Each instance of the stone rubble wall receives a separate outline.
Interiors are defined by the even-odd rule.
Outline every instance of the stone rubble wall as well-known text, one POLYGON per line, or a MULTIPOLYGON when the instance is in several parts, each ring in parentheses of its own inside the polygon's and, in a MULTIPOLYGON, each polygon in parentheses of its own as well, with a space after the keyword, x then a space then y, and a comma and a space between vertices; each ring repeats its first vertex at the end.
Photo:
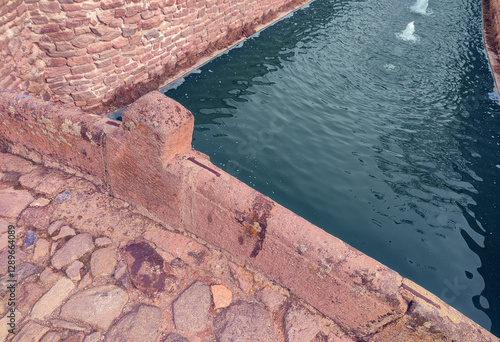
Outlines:
POLYGON ((111 194, 139 208, 144 215, 175 229, 192 233, 216 248, 226 251, 242 264, 258 269, 333 320, 347 335, 356 340, 375 341, 399 340, 410 341, 499 341, 494 336, 426 290, 308 222, 211 164, 207 156, 191 149, 191 142, 194 120, 190 112, 175 101, 157 92, 150 92, 123 110, 123 122, 85 114, 78 110, 7 91, 0 91, 0 134, 3 152, 14 153, 42 164, 83 175, 111 194))
POLYGON ((225 48, 251 31, 261 21, 267 22, 278 12, 308 1, 296 0, 152 0, 148 1, 132 0, 0 0, 0 89, 8 89, 42 98, 55 100, 87 109, 97 107, 104 102, 112 102, 120 89, 125 91, 142 82, 147 82, 161 75, 174 75, 181 69, 195 64, 198 60, 214 51, 225 48))
POLYGON ((500 0, 482 0, 483 22, 483 29, 488 57, 491 66, 497 89, 499 89, 500 83, 500 0))

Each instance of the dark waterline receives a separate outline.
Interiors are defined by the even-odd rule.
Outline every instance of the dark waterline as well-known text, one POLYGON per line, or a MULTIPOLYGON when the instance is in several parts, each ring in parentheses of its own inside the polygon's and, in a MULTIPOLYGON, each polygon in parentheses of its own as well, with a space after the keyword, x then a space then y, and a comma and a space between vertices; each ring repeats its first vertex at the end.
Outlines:
POLYGON ((485 54, 481 26, 481 2, 472 0, 429 1, 429 15, 418 14, 409 10, 414 1, 386 0, 345 1, 317 0, 308 6, 246 41, 243 45, 214 60, 186 78, 185 83, 165 93, 190 109, 195 116, 194 147, 210 156, 213 163, 315 224, 423 286, 495 334, 500 335, 500 217, 498 208, 500 191, 500 108, 493 95, 493 81, 485 54), (412 20, 415 24, 416 42, 397 37, 412 20))

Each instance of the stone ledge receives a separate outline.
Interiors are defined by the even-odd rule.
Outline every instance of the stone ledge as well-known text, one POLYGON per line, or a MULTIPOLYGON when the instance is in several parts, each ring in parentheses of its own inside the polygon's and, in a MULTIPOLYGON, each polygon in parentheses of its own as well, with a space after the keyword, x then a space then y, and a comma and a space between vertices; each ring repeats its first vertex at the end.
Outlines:
POLYGON ((414 340, 455 340, 498 341, 494 336, 430 293, 388 268, 320 229, 249 187, 210 163, 208 157, 190 148, 193 125, 193 116, 181 105, 157 92, 147 94, 123 111, 123 123, 95 116, 83 115, 76 110, 4 91, 0 93, 0 132, 7 151, 20 144, 27 151, 36 151, 41 157, 41 162, 57 160, 61 166, 89 174, 112 195, 141 209, 144 214, 175 229, 192 233, 215 247, 227 252, 239 261, 261 271, 267 276, 290 290, 339 325, 346 334, 356 339, 380 340, 400 336, 416 336, 414 340), (100 139, 88 138, 87 132, 100 139))

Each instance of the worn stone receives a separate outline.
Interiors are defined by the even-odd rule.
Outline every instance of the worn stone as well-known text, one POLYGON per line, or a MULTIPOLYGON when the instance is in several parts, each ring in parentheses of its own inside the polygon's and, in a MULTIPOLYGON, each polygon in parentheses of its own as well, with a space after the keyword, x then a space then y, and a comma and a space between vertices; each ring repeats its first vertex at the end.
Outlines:
MULTIPOLYGON (((23 263, 16 267, 16 269, 14 273, 17 283, 21 283, 27 278, 39 272, 40 268, 31 263, 23 263)), ((8 273, 0 278, 0 296, 7 292, 7 286, 8 286, 11 273, 8 273)))
POLYGON ((167 337, 163 342, 189 342, 189 340, 181 335, 180 335, 176 333, 172 332, 167 337))
POLYGON ((64 221, 59 220, 50 224, 47 231, 49 235, 53 235, 56 232, 64 225, 64 221))
POLYGON ((48 327, 42 325, 32 321, 31 321, 22 327, 19 333, 15 335, 11 342, 22 342, 35 341, 39 341, 42 337, 49 329, 48 327))
POLYGON ((41 342, 58 342, 62 340, 62 337, 60 333, 55 331, 49 331, 44 335, 40 341, 41 342))
POLYGON ((77 293, 68 299, 66 304, 62 307, 60 317, 64 319, 75 320, 103 330, 108 330, 114 320, 120 315, 122 310, 128 299, 127 293, 121 289, 113 285, 106 285, 93 288, 77 293))
POLYGON ((75 230, 66 225, 61 227, 59 232, 57 236, 53 236, 52 239, 56 241, 60 239, 65 238, 69 236, 74 236, 76 235, 75 230))
POLYGON ((34 227, 40 230, 45 230, 49 227, 50 219, 51 214, 48 207, 30 207, 23 211, 18 222, 18 226, 27 226, 34 227))
POLYGON ((98 247, 106 247, 112 244, 112 240, 110 238, 106 237, 95 238, 95 245, 98 247))
POLYGON ((38 239, 35 244, 34 254, 33 257, 33 261, 38 261, 44 259, 44 258, 49 256, 50 244, 49 240, 43 239, 38 239))
POLYGON ((269 314, 262 305, 240 301, 224 309, 214 318, 213 325, 213 331, 217 341, 222 342, 238 341, 247 342, 259 341, 262 342, 275 342, 276 339, 269 314))
POLYGON ((76 260, 66 269, 66 273, 69 278, 74 281, 79 281, 81 278, 81 270, 84 266, 84 265, 81 261, 77 260, 76 260))
MULTIPOLYGON (((47 177, 50 172, 47 168, 39 166, 31 172, 27 174, 22 175, 19 180, 20 184, 24 187, 26 188, 35 189, 45 177, 47 177)), ((56 68, 52 68, 50 69, 54 69, 56 68)))
POLYGON ((41 193, 51 196, 55 195, 65 184, 68 178, 67 174, 57 171, 52 171, 36 186, 35 191, 41 193))
POLYGON ((83 342, 84 338, 85 338, 85 334, 83 332, 79 332, 70 336, 63 341, 66 342, 83 342))
POLYGON ((226 307, 230 305, 232 300, 232 292, 223 285, 212 285, 211 288, 212 295, 214 303, 214 309, 217 309, 226 307))
POLYGON ((108 248, 103 248, 95 251, 92 255, 90 264, 92 273, 94 277, 103 276, 108 276, 112 275, 116 267, 117 263, 117 250, 113 246, 108 248))
POLYGON ((103 335, 99 332, 95 332, 91 334, 87 336, 86 336, 83 342, 97 342, 101 341, 101 336, 103 335))
POLYGON ((229 263, 230 269, 237 284, 243 292, 248 293, 251 291, 254 283, 253 274, 244 268, 231 262, 229 263))
POLYGON ((265 287, 259 292, 258 297, 259 299, 269 310, 273 312, 278 310, 286 301, 286 296, 268 287, 265 287))
POLYGON ((317 319, 310 313, 301 307, 293 306, 287 310, 285 317, 285 330, 287 342, 295 342, 310 341, 318 334, 319 330, 317 319))
POLYGON ((31 312, 31 317, 35 319, 42 320, 51 315, 54 310, 59 307, 62 303, 68 296, 75 286, 73 282, 69 279, 65 277, 61 277, 53 286, 49 291, 40 298, 34 306, 31 312))
POLYGON ((31 207, 42 207, 48 205, 50 202, 50 200, 46 198, 40 197, 30 204, 31 207))
POLYGON ((0 189, 0 216, 15 218, 35 199, 28 191, 22 190, 15 190, 12 188, 5 189, 0 189))
MULTIPOLYGON (((17 334, 19 331, 19 326, 22 321, 23 321, 24 317, 24 315, 17 309, 16 308, 14 312, 16 324, 15 333, 17 334)), ((12 314, 9 312, 4 315, 4 316, 0 321, 0 327, 9 327, 7 323, 10 323, 11 318, 7 317, 12 314)), ((6 340, 8 335, 9 335, 8 329, 4 328, 0 330, 0 341, 4 341, 6 340)))
POLYGON ((135 243, 127 246, 124 250, 124 255, 133 284, 142 291, 148 294, 152 294, 165 291, 170 292, 175 288, 177 278, 173 275, 173 271, 170 265, 166 263, 160 255, 147 243, 135 243))
POLYGON ((4 219, 0 218, 0 234, 3 234, 8 232, 8 226, 12 224, 13 222, 12 223, 4 219))
POLYGON ((43 294, 45 290, 44 286, 40 284, 31 282, 25 282, 17 288, 17 308, 24 313, 29 313, 34 304, 43 294))
POLYGON ((126 273, 127 267, 126 263, 122 260, 120 260, 117 265, 116 268, 114 275, 114 278, 118 280, 119 279, 126 273))
POLYGON ((17 156, 11 154, 5 153, 0 153, 0 171, 5 172, 18 172, 21 174, 25 174, 31 172, 35 167, 32 162, 17 156))
POLYGON ((173 304, 173 311, 174 323, 177 329, 193 332, 203 331, 208 321, 208 314, 210 306, 210 291, 208 286, 200 282, 195 282, 181 294, 173 304))
POLYGON ((53 285, 60 277, 61 276, 57 273, 53 272, 51 268, 50 267, 46 267, 42 273, 40 275, 40 280, 45 286, 49 287, 53 285))
POLYGON ((136 311, 128 313, 112 326, 106 334, 105 340, 110 342, 115 341, 127 342, 146 341, 156 341, 159 335, 159 327, 161 322, 162 314, 161 309, 155 306, 145 305, 141 305, 136 311))
POLYGON ((51 262, 53 266, 57 269, 61 269, 63 267, 68 265, 79 258, 93 250, 94 246, 91 235, 87 233, 82 233, 72 238, 67 242, 56 252, 52 258, 51 262))

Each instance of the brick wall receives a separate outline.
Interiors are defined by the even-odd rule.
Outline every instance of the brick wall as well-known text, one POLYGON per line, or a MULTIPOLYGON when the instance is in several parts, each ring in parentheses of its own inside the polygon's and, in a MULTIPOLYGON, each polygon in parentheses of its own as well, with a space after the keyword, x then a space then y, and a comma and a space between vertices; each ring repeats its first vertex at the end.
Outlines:
POLYGON ((3 62, 0 66, 0 89, 7 89, 75 105, 82 108, 93 108, 106 101, 112 101, 118 89, 126 89, 161 75, 174 75, 178 70, 193 64, 207 53, 226 47, 241 37, 243 29, 250 30, 258 23, 271 19, 273 14, 303 1, 291 0, 152 0, 148 1, 130 0, 0 0, 0 55, 3 62))

